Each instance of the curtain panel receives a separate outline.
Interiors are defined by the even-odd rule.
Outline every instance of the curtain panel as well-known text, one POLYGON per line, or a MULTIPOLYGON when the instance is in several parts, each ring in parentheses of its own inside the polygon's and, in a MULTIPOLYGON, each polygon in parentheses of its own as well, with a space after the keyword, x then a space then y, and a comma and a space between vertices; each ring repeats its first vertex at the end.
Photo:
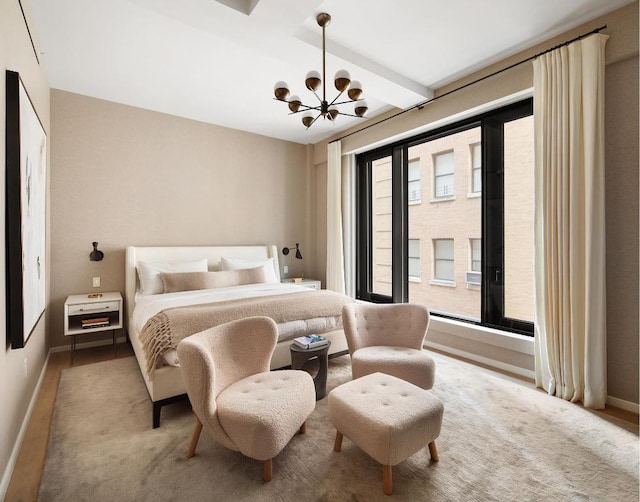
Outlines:
POLYGON ((345 293, 345 286, 342 207, 342 165, 341 142, 337 141, 328 143, 327 180, 327 252, 326 275, 326 288, 341 293, 345 293))
POLYGON ((536 292, 535 359, 536 385, 551 394, 595 409, 604 408, 606 400, 605 240, 604 115, 604 49, 608 36, 596 34, 540 56, 534 62, 535 180, 535 282, 536 292))

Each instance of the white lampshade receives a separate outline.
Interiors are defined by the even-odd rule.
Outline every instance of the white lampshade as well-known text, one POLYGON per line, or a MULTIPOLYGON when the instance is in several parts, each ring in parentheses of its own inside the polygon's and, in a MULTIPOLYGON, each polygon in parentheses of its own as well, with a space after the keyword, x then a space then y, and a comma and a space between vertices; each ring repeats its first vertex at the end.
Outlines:
POLYGON ((356 101, 355 100, 359 99, 362 93, 362 86, 359 81, 352 81, 350 87, 348 91, 348 97, 352 100, 356 101))
POLYGON ((358 117, 362 117, 367 112, 368 108, 366 101, 362 100, 356 102, 354 107, 355 113, 358 117))
POLYGON ((274 86, 274 94, 277 100, 285 100, 289 94, 289 89, 287 83, 283 81, 278 81, 274 86))
POLYGON ((339 70, 335 75, 334 79, 334 83, 336 88, 340 93, 347 89, 351 81, 349 72, 345 70, 339 70))
POLYGON ((308 89, 313 91, 317 90, 320 86, 322 81, 320 73, 316 71, 311 71, 306 74, 305 80, 305 84, 308 89))
POLYGON ((292 95, 288 101, 288 106, 290 110, 290 111, 294 113, 298 111, 300 106, 301 106, 302 102, 300 97, 296 95, 292 95))
POLYGON ((304 126, 308 128, 310 126, 314 119, 313 115, 311 111, 308 111, 303 114, 302 118, 302 122, 304 126))

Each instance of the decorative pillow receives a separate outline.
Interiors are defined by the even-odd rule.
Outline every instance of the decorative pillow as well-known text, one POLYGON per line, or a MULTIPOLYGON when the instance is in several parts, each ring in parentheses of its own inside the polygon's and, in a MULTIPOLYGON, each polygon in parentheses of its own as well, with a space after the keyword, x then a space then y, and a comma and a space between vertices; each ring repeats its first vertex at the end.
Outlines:
POLYGON ((265 278, 264 267, 261 266, 256 268, 226 271, 208 272, 161 273, 160 276, 164 286, 164 293, 221 288, 240 285, 265 283, 265 278))
POLYGON ((265 273, 265 283, 280 283, 275 271, 273 258, 269 258, 265 260, 254 260, 232 259, 221 257, 220 269, 224 271, 233 270, 247 269, 261 266, 264 267, 265 273))
POLYGON ((208 262, 206 258, 199 260, 191 261, 169 262, 138 262, 137 267, 140 283, 140 293, 144 295, 158 294, 163 293, 164 287, 159 273, 196 272, 208 272, 208 262))

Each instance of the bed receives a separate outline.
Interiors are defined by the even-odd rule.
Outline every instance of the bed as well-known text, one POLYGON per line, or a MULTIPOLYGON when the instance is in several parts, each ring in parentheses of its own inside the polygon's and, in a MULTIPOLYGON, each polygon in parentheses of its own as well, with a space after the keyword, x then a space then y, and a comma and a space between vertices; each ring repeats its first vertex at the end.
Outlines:
MULTIPOLYGON (((162 356, 156 361, 148 346, 148 334, 150 322, 169 312, 176 314, 188 314, 188 308, 198 309, 214 302, 223 302, 215 306, 218 315, 241 315, 229 310, 222 312, 225 305, 234 305, 232 300, 245 298, 244 302, 257 303, 271 301, 283 303, 286 298, 303 298, 309 303, 307 294, 322 294, 291 283, 280 283, 280 271, 277 248, 273 245, 247 246, 127 247, 125 263, 125 304, 128 336, 138 362, 153 405, 152 422, 154 428, 159 427, 161 410, 164 406, 187 398, 175 350, 163 350, 162 356), (162 264, 176 264, 202 267, 202 260, 206 261, 206 271, 218 271, 223 260, 228 269, 229 263, 263 263, 269 283, 235 285, 213 289, 190 291, 159 291, 162 287, 158 273, 151 275, 149 271, 163 271, 162 264)), ((340 319, 308 316, 309 320, 278 323, 279 339, 270 363, 273 370, 291 365, 289 348, 292 338, 311 331, 320 334, 331 341, 330 355, 346 353, 347 345, 340 319)), ((183 277, 179 273, 161 276, 163 281, 172 277, 183 277)), ((178 272, 186 272, 178 267, 178 272)), ((247 268, 243 265, 234 268, 247 268)), ((207 274, 211 276, 224 274, 207 274)), ((191 271, 187 266, 186 273, 191 271)))

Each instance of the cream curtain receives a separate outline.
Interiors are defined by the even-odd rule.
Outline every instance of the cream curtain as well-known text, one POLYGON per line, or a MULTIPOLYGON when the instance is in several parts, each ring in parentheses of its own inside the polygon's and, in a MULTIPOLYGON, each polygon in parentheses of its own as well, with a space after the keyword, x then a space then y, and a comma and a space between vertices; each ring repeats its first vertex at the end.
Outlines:
POLYGON ((545 54, 534 60, 535 182, 535 279, 536 293, 535 360, 536 385, 561 398, 572 401, 582 401, 587 408, 604 408, 606 400, 605 245, 604 128, 604 48, 608 35, 596 34, 545 54))
POLYGON ((341 141, 328 143, 327 180, 327 253, 326 276, 326 289, 344 293, 345 287, 342 212, 342 168, 341 141))

